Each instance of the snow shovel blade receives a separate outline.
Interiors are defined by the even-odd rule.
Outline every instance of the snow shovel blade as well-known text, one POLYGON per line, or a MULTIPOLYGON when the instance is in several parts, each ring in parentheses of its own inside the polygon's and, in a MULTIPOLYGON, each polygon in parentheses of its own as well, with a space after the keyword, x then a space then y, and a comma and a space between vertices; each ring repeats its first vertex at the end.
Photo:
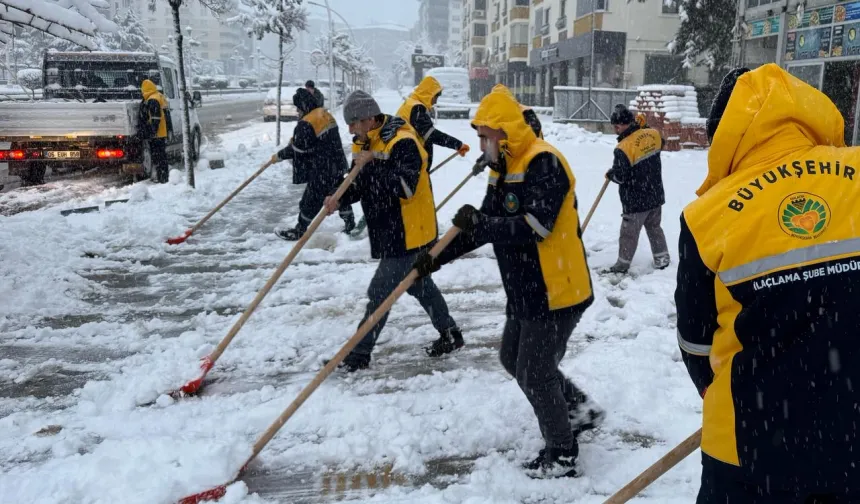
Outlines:
POLYGON ((205 491, 182 498, 177 504, 198 504, 207 501, 213 501, 221 498, 226 495, 226 485, 221 485, 205 491))
POLYGON ((196 394, 202 386, 205 377, 214 365, 214 363, 209 356, 202 358, 200 367, 201 369, 201 374, 196 378, 188 382, 177 391, 172 392, 170 395, 175 398, 192 395, 196 394))
POLYGON ((192 230, 188 229, 181 235, 177 237, 169 238, 167 241, 168 244, 174 245, 184 243, 187 239, 192 234, 192 230))

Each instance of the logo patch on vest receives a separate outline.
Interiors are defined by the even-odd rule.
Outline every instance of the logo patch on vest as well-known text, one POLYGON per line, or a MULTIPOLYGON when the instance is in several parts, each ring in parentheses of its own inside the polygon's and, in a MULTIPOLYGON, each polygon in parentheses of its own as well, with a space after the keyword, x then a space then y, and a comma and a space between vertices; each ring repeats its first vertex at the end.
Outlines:
POLYGON ((504 200, 504 206, 507 212, 512 213, 517 212, 520 206, 519 201, 516 195, 512 193, 507 193, 504 200))
POLYGON ((803 192, 790 194, 781 202, 778 211, 781 226, 784 232, 795 238, 806 240, 817 238, 827 229, 830 218, 830 208, 826 201, 819 196, 803 192))

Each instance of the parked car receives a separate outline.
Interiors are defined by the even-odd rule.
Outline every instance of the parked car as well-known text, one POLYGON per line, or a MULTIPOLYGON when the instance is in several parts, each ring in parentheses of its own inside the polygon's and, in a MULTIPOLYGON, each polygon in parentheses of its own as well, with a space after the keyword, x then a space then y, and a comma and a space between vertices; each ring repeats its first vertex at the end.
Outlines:
MULTIPOLYGON (((292 103, 292 98, 295 93, 295 88, 281 87, 281 101, 280 112, 282 121, 295 120, 299 120, 299 114, 297 109, 292 103)), ((275 121, 277 116, 277 87, 269 89, 263 105, 263 118, 265 122, 275 121)))
POLYGON ((457 67, 439 67, 428 70, 425 75, 435 77, 443 87, 443 91, 435 110, 439 117, 460 117, 468 119, 470 110, 469 106, 471 103, 469 96, 470 86, 468 70, 457 67))
MULTIPOLYGON (((96 169, 114 169, 136 177, 151 177, 153 170, 144 153, 144 143, 138 134, 138 111, 142 98, 140 86, 144 78, 153 81, 169 102, 174 130, 168 138, 167 153, 172 160, 181 160, 183 143, 179 97, 177 65, 170 59, 153 53, 129 52, 45 52, 42 66, 44 97, 33 102, 14 102, 0 103, 0 162, 8 162, 9 174, 19 176, 25 186, 43 184, 47 167, 53 174, 96 169)), ((188 98, 191 135, 191 162, 196 161, 199 156, 202 134, 197 112, 202 103, 200 93, 196 91, 188 98)))

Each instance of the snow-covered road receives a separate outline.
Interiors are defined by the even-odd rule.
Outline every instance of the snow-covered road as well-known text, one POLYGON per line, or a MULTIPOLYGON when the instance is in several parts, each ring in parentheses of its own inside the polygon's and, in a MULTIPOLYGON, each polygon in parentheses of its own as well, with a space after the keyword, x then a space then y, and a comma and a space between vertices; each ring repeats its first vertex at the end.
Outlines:
MULTIPOLYGON (((292 246, 271 233, 277 225, 293 225, 302 188, 291 185, 288 162, 271 167, 185 244, 169 247, 164 240, 183 231, 256 170, 275 150, 273 124, 261 124, 222 135, 228 168, 198 171, 198 189, 145 183, 0 219, 0 494, 4 503, 166 503, 231 479, 256 439, 349 337, 363 313, 364 291, 374 271, 367 239, 353 240, 340 233, 341 219, 328 219, 216 364, 202 396, 176 402, 163 395, 195 375, 198 361, 223 337, 292 246), (62 217, 58 210, 130 196, 131 200, 91 214, 62 217)), ((534 415, 515 382, 503 371, 496 356, 504 315, 504 294, 491 248, 485 247, 434 274, 467 341, 464 350, 439 360, 426 359, 420 347, 438 337, 418 303, 407 295, 395 305, 368 372, 329 378, 263 452, 245 480, 232 486, 222 502, 327 502, 342 496, 374 502, 494 502, 599 503, 699 427, 701 403, 684 369, 675 339, 674 266, 654 273, 644 232, 632 270, 639 275, 616 284, 594 274, 596 300, 575 332, 562 368, 609 412, 605 426, 582 440, 580 478, 543 481, 529 479, 518 466, 543 446, 534 415)), ((614 138, 563 125, 545 124, 546 137, 566 154, 577 178, 577 194, 583 215, 596 197, 612 157, 614 138)), ((663 222, 675 256, 679 213, 705 175, 707 157, 702 151, 663 154, 667 199, 663 222)), ((609 189, 584 237, 593 270, 614 262, 621 209, 615 189, 609 189)), ((653 503, 690 502, 698 488, 699 461, 697 452, 649 488, 639 501, 653 503)), ((477 136, 466 120, 440 120, 437 127, 472 144, 473 153, 432 175, 437 202, 465 177, 477 152, 477 136)), ((438 213, 443 232, 460 205, 481 203, 487 174, 472 181, 438 213)), ((384 91, 377 96, 385 112, 395 112, 400 96, 384 91)))

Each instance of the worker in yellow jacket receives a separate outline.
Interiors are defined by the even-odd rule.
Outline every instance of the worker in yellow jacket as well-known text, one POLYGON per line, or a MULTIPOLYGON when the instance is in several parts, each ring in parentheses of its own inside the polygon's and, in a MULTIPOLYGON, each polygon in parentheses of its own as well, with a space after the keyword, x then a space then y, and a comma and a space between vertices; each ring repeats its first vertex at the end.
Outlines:
POLYGON ((860 345, 860 208, 860 148, 844 146, 844 117, 827 96, 772 63, 753 70, 737 69, 725 76, 706 123, 710 144, 707 178, 681 216, 676 294, 678 340, 684 362, 703 399, 702 476, 697 504, 860 502, 860 452, 858 396, 860 345))

